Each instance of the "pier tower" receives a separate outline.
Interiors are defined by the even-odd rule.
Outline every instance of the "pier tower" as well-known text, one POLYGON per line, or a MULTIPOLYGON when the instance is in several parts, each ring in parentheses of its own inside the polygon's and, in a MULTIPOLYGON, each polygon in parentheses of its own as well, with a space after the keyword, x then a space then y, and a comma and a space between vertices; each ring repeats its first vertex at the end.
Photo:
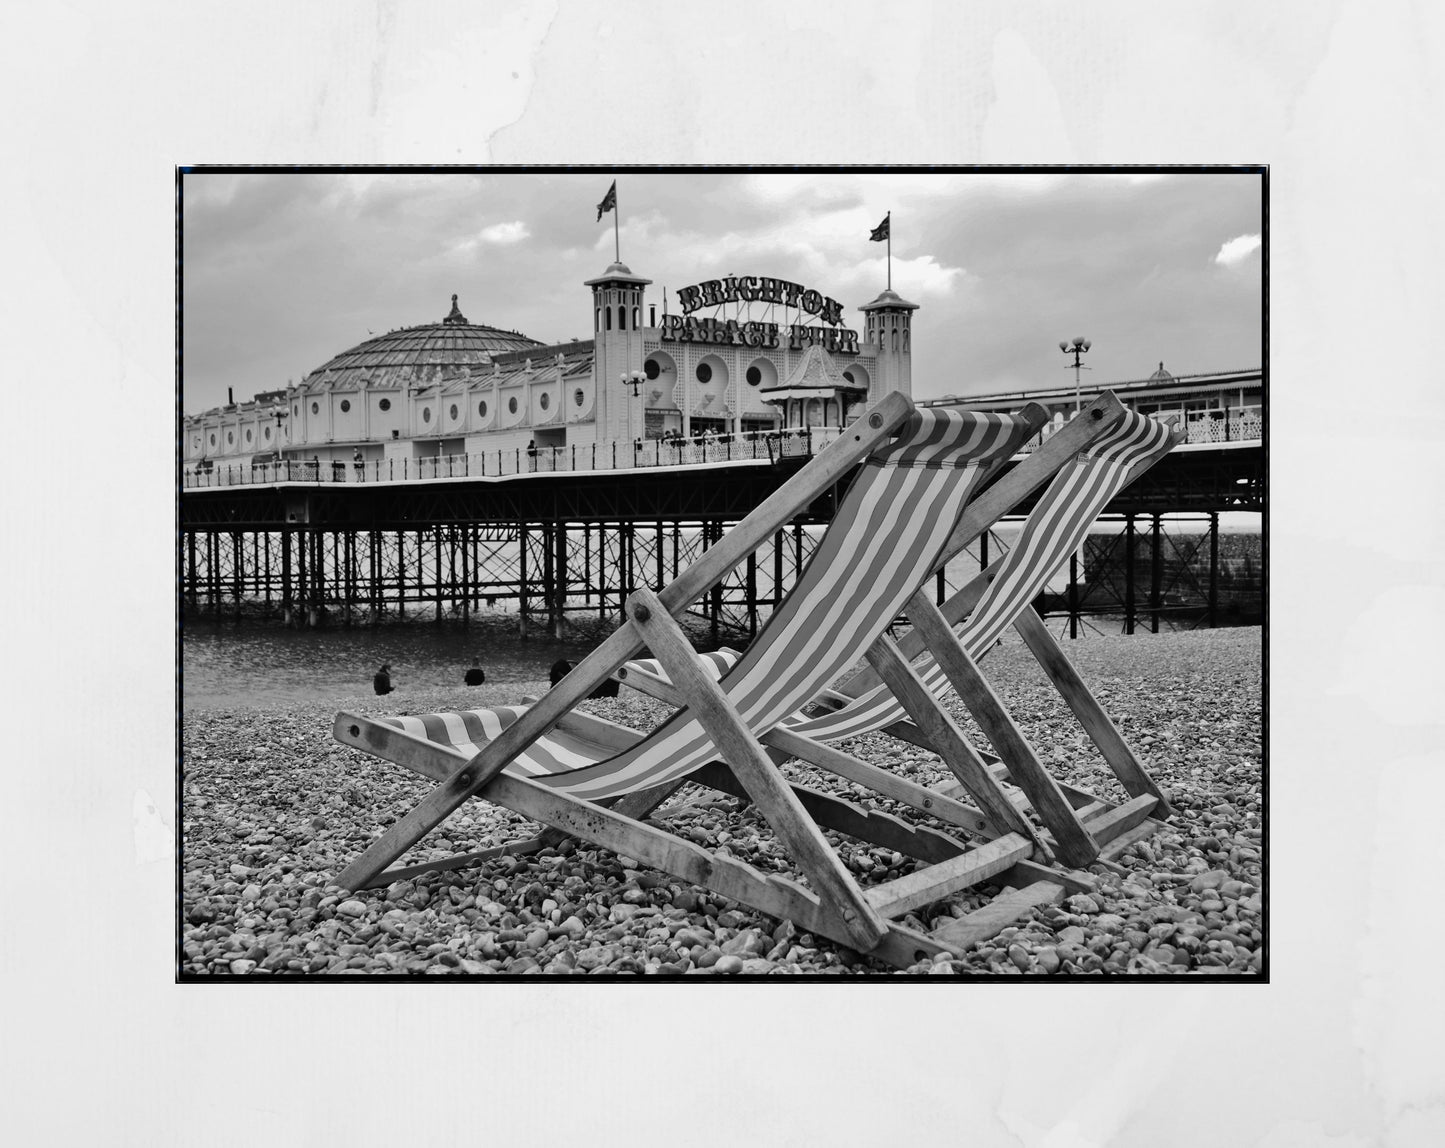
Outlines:
POLYGON ((597 278, 586 281, 593 294, 595 352, 593 376, 596 394, 595 436, 598 442, 619 441, 628 442, 645 436, 644 397, 635 395, 620 383, 620 375, 643 369, 643 324, 645 287, 652 281, 634 274, 621 261, 613 263, 597 278))
POLYGON ((888 287, 875 299, 859 308, 866 316, 865 342, 876 343, 878 350, 876 373, 869 390, 868 403, 875 402, 894 390, 911 397, 911 313, 920 306, 909 302, 888 287))

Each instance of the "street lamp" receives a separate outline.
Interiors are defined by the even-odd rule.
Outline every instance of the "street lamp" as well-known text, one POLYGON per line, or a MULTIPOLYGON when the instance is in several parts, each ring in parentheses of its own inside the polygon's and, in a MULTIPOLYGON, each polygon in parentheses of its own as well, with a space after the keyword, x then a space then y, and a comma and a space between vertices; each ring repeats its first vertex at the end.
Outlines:
POLYGON ((1073 353, 1073 364, 1066 364, 1066 369, 1071 366, 1075 370, 1076 380, 1076 414, 1080 411, 1081 407, 1079 370, 1090 369, 1082 364, 1080 360, 1081 355, 1090 350, 1091 341, 1083 337, 1076 337, 1071 345, 1065 341, 1059 342, 1059 349, 1067 355, 1073 353))
MULTIPOLYGON (((630 372, 623 372, 620 376, 620 380, 623 385, 631 388, 633 398, 639 397, 642 386, 648 381, 645 372, 637 369, 630 372)), ((628 433, 631 431, 630 403, 629 405, 628 433)), ((635 445, 637 436, 633 436, 635 445)))

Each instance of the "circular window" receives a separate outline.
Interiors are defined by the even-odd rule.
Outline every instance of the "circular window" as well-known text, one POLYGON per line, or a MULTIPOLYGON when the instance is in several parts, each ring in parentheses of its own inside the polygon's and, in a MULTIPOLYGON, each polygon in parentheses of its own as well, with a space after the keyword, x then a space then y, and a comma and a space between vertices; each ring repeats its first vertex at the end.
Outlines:
POLYGON ((315 415, 319 414, 319 403, 313 402, 311 405, 311 413, 315 415))
POLYGON ((216 436, 213 432, 209 437, 210 445, 214 447, 216 444, 216 436))
POLYGON ((264 429, 264 438, 269 441, 271 437, 272 432, 269 426, 264 429))
POLYGON ((387 411, 392 407, 389 399, 384 397, 380 399, 378 406, 381 411, 387 411))
POLYGON ((660 364, 654 359, 649 358, 644 364, 644 370, 646 377, 650 380, 656 379, 661 372, 660 364))
POLYGON ((539 398, 539 402, 540 408, 544 411, 548 410, 550 405, 550 394, 544 391, 539 398))
POLYGON ((349 400, 343 399, 340 404, 340 409, 344 414, 350 411, 350 404, 349 400))
POLYGON ((511 397, 508 401, 508 407, 509 413, 513 414, 517 413, 518 406, 516 397, 511 397))
POLYGON ((480 401, 478 408, 478 413, 481 418, 486 418, 488 411, 488 405, 486 401, 480 401))
POLYGON ((574 393, 574 403, 579 407, 583 406, 585 399, 585 392, 579 387, 574 393))
POLYGON ((449 416, 452 420, 456 420, 458 417, 458 405, 452 404, 449 410, 449 416))
POLYGON ((712 378, 712 369, 708 363, 699 363, 696 369, 696 377, 699 382, 706 383, 712 378))
POLYGON ((853 383, 856 381, 851 371, 843 371, 843 376, 848 382, 853 383))
POLYGON ((760 370, 755 366, 750 366, 747 370, 746 375, 746 379, 749 385, 756 387, 760 384, 762 377, 760 370))
POLYGON ((423 420, 426 424, 430 422, 430 411, 429 407, 424 407, 422 413, 423 420))
POLYGON ((227 441, 228 445, 234 444, 234 432, 227 431, 227 441))
POLYGON ((245 441, 248 443, 252 441, 252 432, 250 428, 245 431, 245 441))

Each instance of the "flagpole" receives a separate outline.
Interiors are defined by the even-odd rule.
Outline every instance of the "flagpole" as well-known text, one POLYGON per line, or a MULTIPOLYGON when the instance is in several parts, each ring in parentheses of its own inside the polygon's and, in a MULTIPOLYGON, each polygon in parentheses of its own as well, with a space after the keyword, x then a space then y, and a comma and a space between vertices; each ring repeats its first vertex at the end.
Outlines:
POLYGON ((620 209, 617 205, 617 199, 614 191, 613 202, 614 226, 615 252, 616 262, 620 262, 620 249, 619 226, 620 209))
POLYGON ((891 208, 887 215, 888 224, 889 222, 887 241, 888 245, 887 252, 887 285, 889 290, 891 290, 891 208))

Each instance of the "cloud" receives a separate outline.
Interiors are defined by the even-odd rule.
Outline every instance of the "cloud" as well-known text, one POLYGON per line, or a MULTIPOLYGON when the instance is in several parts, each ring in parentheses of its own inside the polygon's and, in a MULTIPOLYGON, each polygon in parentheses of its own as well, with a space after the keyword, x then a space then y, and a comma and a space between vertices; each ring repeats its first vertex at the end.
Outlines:
POLYGON ((477 239, 482 243, 500 245, 510 245, 532 237, 525 221, 517 220, 492 225, 485 228, 478 234, 477 239))
POLYGON ((1244 234, 1224 243, 1214 258, 1214 262, 1226 266, 1238 265, 1259 248, 1261 244, 1261 234, 1244 234))

